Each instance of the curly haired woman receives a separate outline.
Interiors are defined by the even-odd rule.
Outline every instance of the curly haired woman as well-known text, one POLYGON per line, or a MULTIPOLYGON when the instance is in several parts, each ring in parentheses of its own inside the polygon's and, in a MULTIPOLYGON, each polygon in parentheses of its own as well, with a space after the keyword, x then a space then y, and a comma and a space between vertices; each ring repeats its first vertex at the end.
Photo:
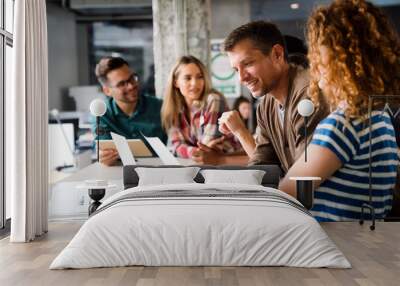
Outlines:
POLYGON ((382 217, 391 209, 392 193, 396 180, 396 171, 399 164, 400 153, 396 141, 394 129, 389 114, 376 107, 371 115, 372 141, 371 147, 369 139, 370 134, 368 109, 369 95, 385 95, 400 94, 400 40, 384 14, 375 6, 363 0, 337 0, 327 7, 322 7, 315 10, 308 21, 308 37, 311 80, 310 85, 310 95, 316 105, 320 88, 330 102, 333 112, 318 125, 308 150, 309 154, 308 161, 304 163, 304 155, 294 164, 280 184, 280 189, 294 196, 296 192, 294 182, 288 179, 293 176, 317 176, 322 178, 315 192, 314 206, 311 211, 319 221, 355 220, 360 218, 361 205, 369 199, 369 151, 372 155, 372 184, 373 206, 378 217, 382 217))

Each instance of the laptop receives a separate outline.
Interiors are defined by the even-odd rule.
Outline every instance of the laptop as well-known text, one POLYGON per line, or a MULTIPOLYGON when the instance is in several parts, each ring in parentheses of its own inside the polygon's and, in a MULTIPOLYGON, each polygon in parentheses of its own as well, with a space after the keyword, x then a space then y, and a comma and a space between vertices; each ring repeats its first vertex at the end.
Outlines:
POLYGON ((147 137, 142 134, 144 138, 149 144, 158 156, 164 165, 181 165, 181 164, 177 159, 168 149, 162 141, 157 137, 147 137))

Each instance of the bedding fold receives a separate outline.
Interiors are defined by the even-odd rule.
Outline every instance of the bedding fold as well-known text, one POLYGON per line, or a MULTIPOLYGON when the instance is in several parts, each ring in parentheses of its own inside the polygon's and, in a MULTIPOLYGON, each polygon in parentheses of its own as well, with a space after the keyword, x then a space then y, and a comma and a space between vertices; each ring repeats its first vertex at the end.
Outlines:
POLYGON ((182 184, 171 186, 136 187, 119 193, 107 199, 95 214, 90 217, 68 245, 51 264, 50 269, 105 267, 112 267, 134 265, 157 266, 280 266, 350 268, 350 264, 326 234, 317 222, 301 204, 289 196, 275 189, 251 185, 211 184, 182 184))

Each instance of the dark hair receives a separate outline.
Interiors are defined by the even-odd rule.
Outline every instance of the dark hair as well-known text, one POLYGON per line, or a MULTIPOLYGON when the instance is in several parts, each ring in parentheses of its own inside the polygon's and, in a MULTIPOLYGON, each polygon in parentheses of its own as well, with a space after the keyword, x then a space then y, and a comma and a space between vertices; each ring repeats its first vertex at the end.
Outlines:
POLYGON ((307 55, 308 50, 303 40, 297 37, 290 35, 283 35, 286 46, 288 54, 302 54, 307 55))
POLYGON ((284 48, 285 52, 285 59, 287 59, 287 54, 284 39, 281 33, 275 24, 269 22, 263 21, 253 21, 255 22, 250 22, 239 27, 232 31, 224 41, 223 47, 224 51, 232 51, 235 46, 241 41, 247 39, 252 41, 255 47, 261 51, 265 55, 269 54, 272 48, 275 44, 279 44, 284 48))
POLYGON ((249 103, 250 105, 250 100, 242 95, 237 98, 236 99, 233 104, 233 110, 235 110, 239 111, 239 107, 241 103, 249 103))
POLYGON ((309 63, 307 57, 307 48, 303 41, 303 40, 300 39, 296 37, 289 35, 284 35, 284 38, 288 55, 288 62, 297 65, 304 66, 302 67, 307 68, 309 67, 309 63))
POLYGON ((129 65, 123 58, 119 57, 103 57, 96 66, 95 71, 96 76, 101 85, 105 85, 107 81, 107 77, 108 73, 125 65, 129 66, 129 65))

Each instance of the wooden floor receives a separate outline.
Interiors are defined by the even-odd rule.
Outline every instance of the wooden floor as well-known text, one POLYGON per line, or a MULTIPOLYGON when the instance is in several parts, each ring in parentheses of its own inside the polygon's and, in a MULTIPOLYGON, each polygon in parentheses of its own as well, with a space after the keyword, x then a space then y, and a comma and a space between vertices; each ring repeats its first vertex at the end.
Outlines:
POLYGON ((43 237, 31 243, 25 244, 10 244, 7 238, 0 241, 0 286, 35 285, 66 285, 70 286, 81 285, 134 285, 141 286, 164 285, 168 286, 189 285, 225 285, 229 286, 240 285, 252 286, 273 285, 400 285, 400 223, 378 223, 375 231, 370 231, 367 225, 360 226, 356 223, 338 223, 322 224, 324 228, 332 239, 344 253, 352 264, 353 268, 348 270, 332 269, 311 269, 280 267, 132 267, 77 270, 48 270, 49 264, 68 242, 80 227, 80 223, 51 223, 49 233, 43 237))

